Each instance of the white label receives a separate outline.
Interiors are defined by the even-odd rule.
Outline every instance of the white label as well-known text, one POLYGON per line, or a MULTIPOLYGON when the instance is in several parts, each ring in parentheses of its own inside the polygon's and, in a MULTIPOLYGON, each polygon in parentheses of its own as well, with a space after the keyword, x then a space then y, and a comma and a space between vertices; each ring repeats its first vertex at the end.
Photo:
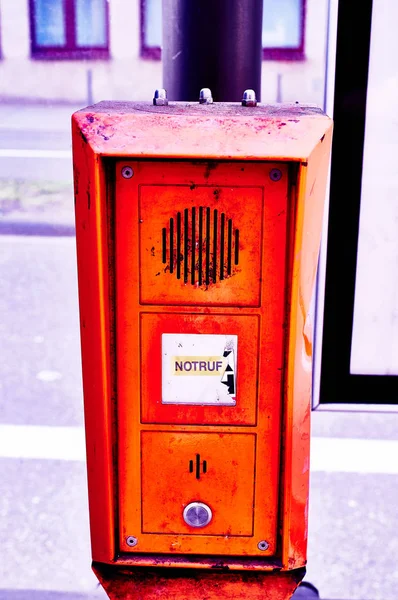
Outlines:
POLYGON ((162 404, 225 405, 236 405, 237 353, 238 335, 183 334, 162 334, 162 404))

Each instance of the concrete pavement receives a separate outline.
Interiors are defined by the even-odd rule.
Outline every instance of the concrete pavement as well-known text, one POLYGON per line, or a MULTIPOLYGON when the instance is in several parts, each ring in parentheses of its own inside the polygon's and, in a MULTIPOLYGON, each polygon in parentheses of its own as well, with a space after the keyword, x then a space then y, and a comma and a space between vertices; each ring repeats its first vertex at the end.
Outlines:
MULTIPOLYGON (((73 205, 70 150, 70 114, 80 107, 38 105, 24 106, 0 104, 0 192, 8 180, 65 182, 70 188, 70 200, 63 203, 47 203, 42 211, 33 203, 31 210, 14 209, 0 216, 0 233, 31 235, 0 236, 0 336, 2 348, 0 366, 0 436, 10 435, 20 450, 6 453, 0 443, 0 540, 0 600, 79 600, 105 597, 91 572, 84 456, 80 444, 83 422, 74 237, 47 237, 51 235, 73 235, 73 205), (40 452, 44 439, 47 452, 40 452), (57 439, 50 437, 53 430, 57 432, 57 439)), ((311 480, 308 579, 317 586, 323 600, 396 600, 398 580, 396 553, 398 549, 398 513, 396 503, 398 476, 398 414, 317 413, 313 414, 313 470, 311 480), (377 440, 391 441, 391 445, 381 447, 377 440)))
MULTIPOLYGON (((2 340, 2 359, 0 363, 0 430, 14 437, 14 449, 9 456, 0 447, 0 540, 0 600, 80 600, 104 596, 91 572, 84 454, 82 450, 83 421, 74 238, 0 236, 0 336, 2 340), (58 433, 55 439, 48 434, 55 429, 58 433), (45 440, 45 458, 41 451, 45 440)), ((392 460, 389 473, 377 468, 378 461, 369 462, 367 457, 379 453, 379 462, 383 463, 383 455, 376 443, 378 439, 391 441, 391 452, 398 456, 398 415, 380 414, 359 415, 315 412, 313 416, 313 442, 314 469, 311 479, 308 579, 317 586, 323 600, 396 600, 398 579, 396 556, 398 549, 398 515, 396 497, 398 465, 392 460), (344 456, 339 456, 340 439, 364 440, 366 447, 351 443, 358 472, 347 472, 344 456), (328 439, 335 441, 326 457, 323 442, 328 439)))
POLYGON ((71 153, 71 114, 82 107, 76 105, 16 104, 0 103, 0 233, 7 234, 14 233, 28 235, 35 233, 39 235, 74 235, 72 154, 71 153), (25 189, 15 190, 21 183, 25 189))

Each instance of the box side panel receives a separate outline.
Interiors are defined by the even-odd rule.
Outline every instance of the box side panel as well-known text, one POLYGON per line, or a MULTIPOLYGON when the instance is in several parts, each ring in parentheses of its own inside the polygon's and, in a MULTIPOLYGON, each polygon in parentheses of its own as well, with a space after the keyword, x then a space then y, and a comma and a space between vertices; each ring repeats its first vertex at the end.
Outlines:
POLYGON ((115 552, 114 487, 112 424, 113 420, 111 412, 111 369, 110 324, 107 223, 105 179, 100 160, 93 152, 74 121, 73 124, 73 146, 76 230, 82 359, 87 462, 92 553, 94 560, 105 562, 113 560, 115 552))
POLYGON ((301 163, 298 180, 296 215, 292 233, 291 271, 288 276, 291 288, 288 315, 289 319, 284 426, 283 433, 284 447, 282 460, 283 486, 282 518, 283 528, 283 568, 293 569, 305 565, 306 559, 308 522, 311 390, 312 360, 312 324, 309 314, 312 295, 314 288, 321 234, 323 212, 330 153, 332 128, 330 126, 322 137, 310 156, 307 163, 301 163))

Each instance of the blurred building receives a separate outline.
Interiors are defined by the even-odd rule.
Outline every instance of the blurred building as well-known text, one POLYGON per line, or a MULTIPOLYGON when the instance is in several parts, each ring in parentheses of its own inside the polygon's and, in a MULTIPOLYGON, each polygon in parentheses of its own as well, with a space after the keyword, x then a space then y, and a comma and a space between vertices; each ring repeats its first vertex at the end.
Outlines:
MULTIPOLYGON (((127 100, 151 98, 155 87, 161 87, 162 78, 161 57, 161 0, 0 0, 0 99, 5 100, 68 102, 86 103, 103 99, 127 100)), ((262 100, 266 102, 287 101, 313 102, 323 106, 324 100, 325 61, 328 0, 264 0, 262 100)))

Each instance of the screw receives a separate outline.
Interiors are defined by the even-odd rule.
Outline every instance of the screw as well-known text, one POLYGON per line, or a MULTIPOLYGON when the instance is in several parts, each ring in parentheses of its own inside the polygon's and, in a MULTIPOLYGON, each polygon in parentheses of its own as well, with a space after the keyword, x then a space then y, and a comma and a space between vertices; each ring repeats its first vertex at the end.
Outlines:
POLYGON ((264 551, 268 549, 269 548, 269 544, 264 540, 263 540, 259 542, 258 545, 259 550, 264 551))
POLYGON ((128 166, 124 166, 121 171, 123 177, 127 179, 133 178, 134 172, 132 168, 128 166))
POLYGON ((208 88, 202 88, 200 91, 199 99, 199 103, 202 104, 209 104, 213 103, 213 99, 211 90, 208 88))
POLYGON ((275 182, 279 181, 282 177, 282 173, 281 170, 274 168, 273 170, 272 168, 269 174, 271 180, 275 182))
POLYGON ((126 539, 126 542, 128 546, 133 547, 137 545, 138 544, 138 540, 136 537, 132 536, 128 536, 126 539))
POLYGON ((257 104, 256 94, 254 90, 250 89, 248 89, 244 91, 242 99, 242 106, 251 107, 255 107, 257 104))
POLYGON ((165 89, 161 88, 162 89, 156 89, 154 93, 153 101, 153 105, 158 106, 163 106, 168 105, 167 92, 165 89))

